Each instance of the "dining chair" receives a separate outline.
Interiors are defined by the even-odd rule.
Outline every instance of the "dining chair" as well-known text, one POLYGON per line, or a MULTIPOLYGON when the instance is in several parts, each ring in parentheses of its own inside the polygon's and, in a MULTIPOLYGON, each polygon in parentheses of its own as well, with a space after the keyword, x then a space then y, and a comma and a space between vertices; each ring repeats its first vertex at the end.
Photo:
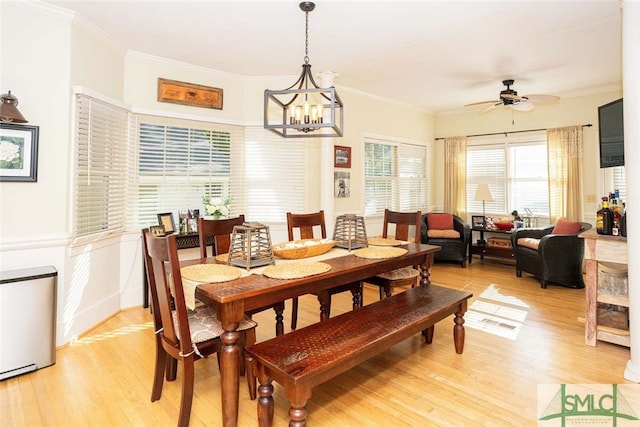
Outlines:
MULTIPOLYGON (((152 402, 160 399, 165 375, 168 382, 176 378, 176 363, 181 360, 183 377, 178 425, 187 427, 189 423, 194 391, 194 362, 222 350, 221 336, 224 332, 221 323, 217 320, 216 311, 207 306, 188 311, 185 300, 175 235, 160 237, 152 236, 148 229, 143 229, 142 234, 146 273, 151 293, 152 310, 156 339, 156 357, 151 398, 152 402)), ((240 324, 239 329, 242 349, 256 342, 255 330, 257 323, 246 317, 240 324)), ((240 357, 241 371, 246 371, 250 397, 255 398, 255 379, 252 368, 244 369, 244 357, 240 357)))
MULTIPOLYGON (((409 212, 398 212, 385 209, 382 236, 384 238, 392 238, 403 241, 412 241, 420 243, 421 229, 421 211, 409 212), (415 227, 415 233, 411 238, 409 234, 411 226, 415 227), (391 223, 395 229, 392 236, 389 231, 391 223)), ((410 266, 383 273, 365 280, 364 282, 379 286, 380 299, 391 296, 395 287, 408 285, 415 286, 417 282, 417 279, 420 274, 419 270, 412 266, 410 266)))
MULTIPOLYGON (((201 258, 207 258, 210 251, 213 256, 228 254, 231 240, 231 235, 235 226, 239 226, 245 223, 245 218, 243 214, 237 217, 217 220, 211 219, 199 218, 198 222, 199 238, 201 254, 201 258), (211 246, 211 251, 208 250, 211 246)), ((280 335, 284 333, 283 319, 284 307, 284 301, 276 303, 265 307, 263 307, 244 313, 250 317, 257 313, 273 308, 276 315, 276 335, 280 335)))
MULTIPOLYGON (((321 238, 326 239, 327 235, 324 212, 325 211, 321 210, 313 213, 305 213, 295 214, 287 211, 287 225, 289 241, 295 241, 294 230, 298 230, 299 239, 310 239, 314 238, 314 231, 319 229, 321 238)), ((321 321, 329 317, 331 305, 331 297, 335 294, 347 291, 351 291, 353 296, 353 308, 361 306, 362 286, 361 282, 356 282, 327 289, 321 293, 313 293, 317 296, 321 306, 321 321), (327 313, 325 318, 323 313, 327 313)), ((299 305, 298 297, 292 297, 292 307, 291 330, 297 329, 298 304, 299 305)))

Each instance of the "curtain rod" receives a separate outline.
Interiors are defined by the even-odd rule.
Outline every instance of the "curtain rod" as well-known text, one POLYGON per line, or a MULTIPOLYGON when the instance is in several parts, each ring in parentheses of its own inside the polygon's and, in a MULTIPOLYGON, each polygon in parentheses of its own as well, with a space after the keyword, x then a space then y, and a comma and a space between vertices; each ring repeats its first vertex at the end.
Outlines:
MULTIPOLYGON (((496 135, 500 135, 504 134, 505 136, 512 133, 521 133, 528 132, 541 131, 545 131, 549 129, 543 128, 539 129, 532 129, 528 130, 510 131, 500 132, 490 133, 480 134, 468 135, 466 136, 467 138, 472 137, 489 136, 496 135)), ((590 127, 593 125, 590 123, 582 125, 582 127, 590 127)), ((443 140, 446 138, 442 137, 437 137, 439 138, 435 138, 435 140, 443 140)))

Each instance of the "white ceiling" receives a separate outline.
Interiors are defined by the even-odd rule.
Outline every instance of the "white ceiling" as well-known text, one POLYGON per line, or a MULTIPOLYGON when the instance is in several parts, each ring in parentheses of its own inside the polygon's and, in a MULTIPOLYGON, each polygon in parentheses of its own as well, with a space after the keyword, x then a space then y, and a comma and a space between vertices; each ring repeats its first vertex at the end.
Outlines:
MULTIPOLYGON (((621 10, 618 0, 578 1, 511 0, 507 1, 439 1, 431 0, 343 1, 317 0, 315 10, 309 14, 309 57, 314 73, 329 70, 339 74, 335 81, 337 88, 346 87, 411 105, 432 113, 447 113, 469 103, 497 99, 504 79, 513 77, 518 95, 551 94, 566 97, 621 89, 621 10)), ((220 1, 106 1, 51 1, 56 5, 76 11, 103 30, 122 48, 246 76, 290 75, 293 83, 303 64, 305 18, 296 1, 220 1)))

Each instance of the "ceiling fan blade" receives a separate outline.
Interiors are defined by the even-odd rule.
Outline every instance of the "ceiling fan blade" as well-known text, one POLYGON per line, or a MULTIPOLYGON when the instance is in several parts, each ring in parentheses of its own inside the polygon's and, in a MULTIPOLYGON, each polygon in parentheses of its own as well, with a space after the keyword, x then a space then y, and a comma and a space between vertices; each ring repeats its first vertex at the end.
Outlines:
POLYGON ((468 104, 464 105, 464 107, 471 107, 478 106, 491 105, 502 101, 498 100, 491 100, 489 101, 485 101, 468 104))
POLYGON ((528 101, 521 101, 521 102, 510 105, 510 106, 513 110, 525 112, 534 110, 534 105, 532 102, 528 101))
POLYGON ((560 101, 560 97, 552 95, 538 94, 534 94, 530 95, 526 95, 525 98, 530 99, 528 100, 537 104, 548 103, 552 103, 560 101))
POLYGON ((479 113, 483 113, 491 111, 498 107, 503 105, 503 102, 501 101, 497 102, 496 102, 491 105, 490 105, 479 111, 479 113))
POLYGON ((520 100, 523 98, 517 95, 509 94, 501 94, 501 98, 503 99, 520 100))

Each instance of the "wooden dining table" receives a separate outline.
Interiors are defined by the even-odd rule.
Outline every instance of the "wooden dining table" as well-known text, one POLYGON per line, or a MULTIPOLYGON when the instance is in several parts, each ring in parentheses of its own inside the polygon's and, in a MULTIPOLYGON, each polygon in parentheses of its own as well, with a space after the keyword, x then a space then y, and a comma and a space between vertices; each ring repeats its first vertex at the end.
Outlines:
MULTIPOLYGON (((240 363, 241 348, 239 341, 240 335, 237 329, 246 312, 301 295, 317 293, 332 287, 364 280, 370 277, 399 268, 409 266, 419 266, 421 285, 426 286, 430 285, 430 269, 433 263, 434 254, 441 247, 416 243, 409 243, 398 247, 407 249, 407 253, 398 257, 381 259, 362 258, 349 253, 345 255, 323 260, 331 266, 331 270, 323 274, 288 280, 270 278, 260 274, 251 274, 228 282, 200 284, 196 287, 196 296, 198 300, 216 309, 218 317, 225 331, 221 337, 223 347, 219 355, 220 359, 222 409, 222 423, 224 427, 236 426, 238 418, 240 363)), ((204 263, 215 263, 214 257, 181 262, 182 266, 204 263)))

